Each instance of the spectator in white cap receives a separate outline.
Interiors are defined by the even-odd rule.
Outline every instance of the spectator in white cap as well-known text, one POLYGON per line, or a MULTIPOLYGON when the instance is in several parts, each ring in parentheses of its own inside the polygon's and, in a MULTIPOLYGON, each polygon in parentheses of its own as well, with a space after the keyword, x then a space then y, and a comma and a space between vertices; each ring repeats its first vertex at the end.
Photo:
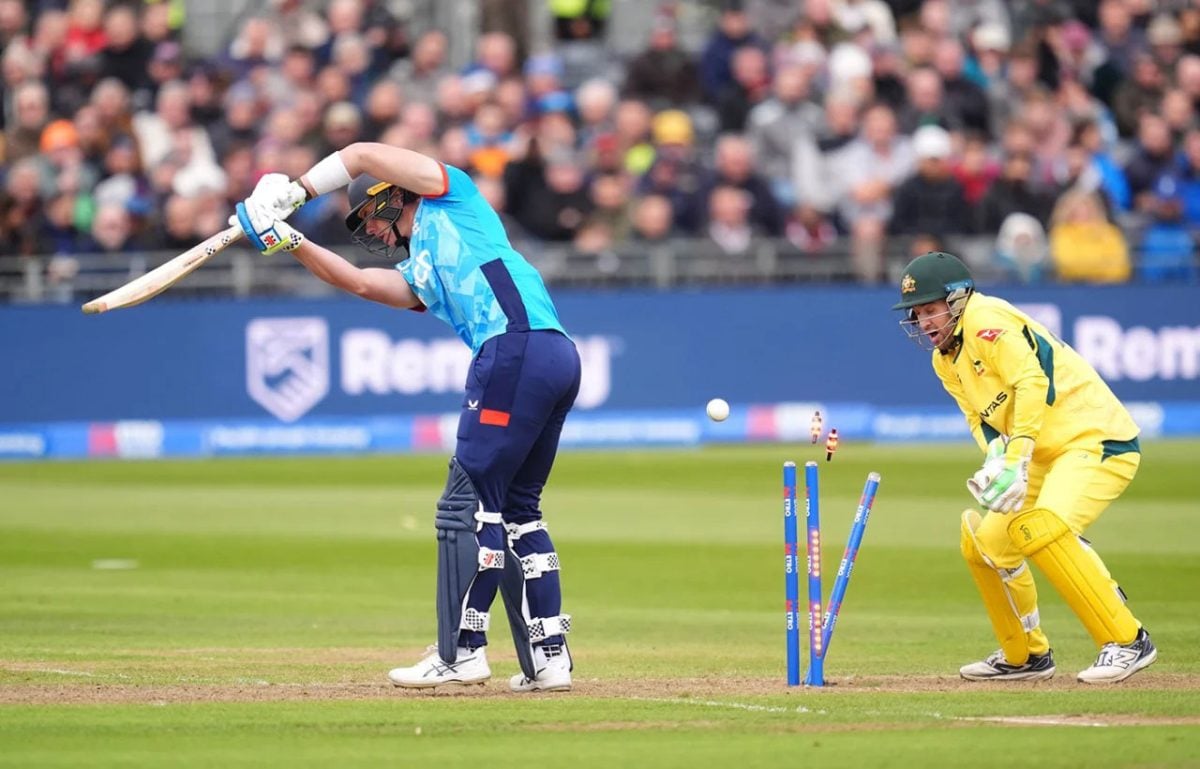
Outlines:
POLYGON ((917 159, 917 173, 903 184, 896 192, 890 230, 895 235, 932 235, 942 239, 949 235, 972 233, 974 229, 974 217, 961 185, 952 175, 949 161, 953 151, 951 137, 945 129, 935 125, 925 125, 913 134, 913 149, 917 159))

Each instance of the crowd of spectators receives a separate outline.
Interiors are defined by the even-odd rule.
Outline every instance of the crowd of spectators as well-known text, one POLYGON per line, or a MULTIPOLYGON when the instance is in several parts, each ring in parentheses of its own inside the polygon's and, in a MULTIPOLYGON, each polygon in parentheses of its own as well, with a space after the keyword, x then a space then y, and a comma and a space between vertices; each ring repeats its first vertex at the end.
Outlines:
MULTIPOLYGON (((598 255, 617 245, 666 243, 681 237, 701 239, 735 260, 767 236, 803 253, 844 254, 860 281, 883 280, 889 250, 922 251, 957 237, 987 238, 996 265, 1014 279, 1095 282, 1196 279, 1195 233, 1200 227, 1200 12, 1195 3, 1132 0, 727 0, 717 3, 657 3, 641 51, 619 60, 606 44, 608 4, 548 2, 547 13, 557 13, 553 47, 533 51, 500 2, 488 2, 470 63, 451 67, 447 37, 437 29, 415 35, 378 0, 269 0, 269 13, 245 19, 220 55, 196 59, 182 46, 183 0, 0 0, 0 252, 47 257, 51 280, 68 279, 89 254, 133 254, 152 249, 180 250, 224 227, 230 210, 268 170, 297 176, 325 154, 356 140, 379 140, 424 151, 471 172, 518 244, 555 243, 598 255), (716 19, 701 46, 684 47, 681 25, 704 5, 716 19)), ((322 243, 346 243, 344 197, 327 196, 299 210, 292 222, 322 243)))

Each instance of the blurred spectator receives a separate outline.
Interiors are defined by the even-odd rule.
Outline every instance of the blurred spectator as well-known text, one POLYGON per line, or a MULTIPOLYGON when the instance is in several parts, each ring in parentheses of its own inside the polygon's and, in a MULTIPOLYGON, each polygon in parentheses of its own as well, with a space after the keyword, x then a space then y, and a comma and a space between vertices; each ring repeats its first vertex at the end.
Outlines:
MULTIPOLYGON (((509 35, 501 32, 490 32, 479 36, 475 46, 475 59, 463 74, 484 70, 492 74, 497 82, 504 80, 517 74, 518 68, 515 43, 509 35)), ((425 65, 429 66, 438 61, 437 53, 443 60, 445 55, 445 47, 435 40, 426 44, 432 47, 426 53, 425 65)))
MULTIPOLYGON (((623 154, 625 169, 635 175, 643 175, 654 162, 655 152, 651 140, 652 113, 644 102, 632 99, 624 99, 618 103, 614 115, 614 128, 617 144, 623 154)), ((672 135, 678 140, 685 138, 689 144, 692 136, 691 120, 684 113, 676 111, 667 111, 674 116, 670 121, 672 135)))
POLYGON ((39 81, 31 80, 19 84, 15 90, 13 98, 13 117, 5 136, 6 162, 11 163, 36 155, 42 132, 50 118, 49 97, 46 87, 39 81))
MULTIPOLYGON (((895 116, 889 107, 877 103, 863 114, 861 136, 830 161, 830 181, 840 200, 838 211, 841 219, 849 228, 857 241, 874 240, 868 233, 883 233, 893 214, 892 198, 897 187, 913 173, 915 160, 909 140, 897 133, 895 116)), ((863 265, 862 275, 874 275, 878 264, 863 265)))
POLYGON ((1167 83, 1164 73, 1151 55, 1143 52, 1134 54, 1132 73, 1117 86, 1113 94, 1112 103, 1113 112, 1121 136, 1125 137, 1132 136, 1137 129, 1137 122, 1141 115, 1155 110, 1160 102, 1167 83))
POLYGON ((1182 217, 1190 228, 1200 228, 1200 128, 1193 128, 1185 136, 1183 150, 1178 159, 1178 175, 1179 193, 1182 204, 1182 217))
POLYGON ((677 24, 672 15, 659 12, 654 16, 648 47, 632 59, 629 63, 623 89, 624 96, 646 100, 657 106, 691 104, 699 99, 698 73, 694 58, 679 46, 677 38, 677 24))
POLYGON ((1191 99, 1183 90, 1176 88, 1170 88, 1164 92, 1158 114, 1162 115, 1170 131, 1172 142, 1177 144, 1181 141, 1186 131, 1196 124, 1196 106, 1191 99))
POLYGON ((135 237, 134 224, 129 212, 122 206, 114 204, 102 204, 97 210, 93 220, 90 235, 81 247, 82 253, 93 254, 131 254, 141 249, 135 237))
POLYGON ((514 219, 533 236, 551 241, 570 241, 592 210, 582 170, 575 155, 566 148, 555 148, 543 156, 536 142, 523 159, 509 164, 505 170, 505 196, 514 219))
POLYGON ((906 80, 908 103, 899 116, 900 130, 909 135, 922 126, 933 125, 955 131, 962 128, 959 115, 951 112, 945 102, 942 79, 938 72, 931 68, 922 68, 911 71, 906 80))
POLYGON ((673 214, 671 202, 667 198, 657 195, 648 195, 637 199, 634 203, 631 224, 631 237, 635 242, 650 243, 662 243, 677 234, 673 227, 673 214))
POLYGON ((598 136, 611 133, 613 129, 613 118, 618 96, 616 88, 606 80, 595 78, 586 81, 577 88, 574 100, 578 116, 579 128, 579 143, 584 146, 592 144, 598 136))
POLYGON ((930 125, 921 127, 914 135, 912 145, 917 161, 917 173, 902 184, 894 194, 894 209, 890 222, 890 231, 895 234, 929 234, 943 239, 946 235, 972 233, 974 223, 973 210, 966 200, 963 188, 953 176, 950 169, 952 147, 949 133, 937 126, 930 125))
MULTIPOLYGON (((214 152, 217 156, 224 156, 235 144, 254 144, 260 135, 263 108, 254 87, 244 81, 236 84, 227 91, 224 98, 224 120, 213 126, 208 132, 214 152)), ((189 95, 195 91, 189 87, 189 95)))
POLYGON ((447 55, 448 42, 445 33, 440 30, 434 29, 423 33, 415 42, 410 56, 395 63, 391 68, 390 77, 403 85, 404 93, 408 100, 413 102, 432 103, 435 99, 438 82, 448 70, 447 55))
POLYGON ((341 101, 330 105, 326 111, 323 122, 323 145, 318 153, 323 156, 362 139, 363 121, 361 110, 351 101, 341 101))
POLYGON ((508 160, 508 147, 513 140, 513 134, 506 129, 503 110, 494 103, 489 102, 480 106, 476 112, 474 121, 466 127, 465 132, 469 147, 470 166, 485 177, 500 177, 508 160))
POLYGON ((1120 230, 1105 218, 1102 205, 1095 195, 1086 192, 1072 191, 1063 195, 1055 206, 1050 231, 1050 250, 1056 274, 1059 280, 1066 282, 1105 283, 1120 283, 1129 280, 1131 269, 1126 239, 1120 230))
POLYGON ((732 60, 732 82, 718 95, 715 106, 718 111, 721 131, 742 131, 745 127, 747 116, 752 109, 766 100, 771 92, 771 78, 767 66, 767 58, 762 49, 752 46, 745 46, 735 51, 732 60))
POLYGON ((711 189, 707 197, 708 223, 705 230, 708 238, 725 254, 738 255, 748 251, 755 233, 751 223, 749 214, 752 204, 749 195, 741 189, 727 186, 718 186, 711 189))
POLYGON ((948 124, 987 135, 991 128, 989 120, 989 106, 984 90, 965 76, 964 67, 965 62, 963 48, 957 40, 948 39, 939 42, 936 47, 934 63, 937 73, 941 76, 944 106, 948 124))
POLYGON ((142 37, 153 44, 169 40, 179 40, 186 12, 184 0, 148 0, 143 7, 141 18, 141 29, 142 37))
POLYGON ((249 76, 253 69, 273 65, 282 58, 285 48, 285 42, 273 21, 267 17, 250 17, 243 22, 237 35, 229 45, 226 64, 234 80, 239 80, 249 76))
POLYGON ((789 242, 802 251, 808 253, 823 251, 837 242, 838 234, 832 222, 821 211, 810 205, 797 205, 794 210, 785 227, 785 236, 789 242))
POLYGON ((304 0, 269 0, 281 39, 288 41, 293 46, 309 50, 320 47, 327 42, 329 35, 329 28, 322 17, 306 6, 304 0))
POLYGON ((192 247, 207 235, 202 236, 196 229, 197 205, 193 199, 174 194, 168 196, 163 205, 160 241, 153 245, 158 248, 181 252, 192 247))
POLYGON ((722 0, 716 28, 711 35, 701 55, 700 64, 700 81, 704 96, 714 104, 734 82, 732 66, 735 51, 748 45, 767 50, 766 42, 751 27, 742 0, 722 0))
POLYGON ((822 122, 822 114, 819 106, 808 100, 810 93, 809 76, 804 68, 792 65, 782 69, 775 78, 773 96, 755 107, 748 116, 747 135, 753 147, 761 170, 771 180, 776 197, 786 206, 790 206, 797 198, 790 178, 798 142, 812 142, 822 122))
POLYGON ((832 91, 848 91, 856 96, 860 104, 866 104, 874 100, 874 68, 871 58, 861 46, 851 43, 842 43, 835 46, 830 53, 827 66, 828 72, 827 88, 832 91))
MULTIPOLYGON (((1146 49, 1147 45, 1143 28, 1134 25, 1130 6, 1126 0, 1100 0, 1098 7, 1098 41, 1103 45, 1108 57, 1108 63, 1114 71, 1113 81, 1132 73, 1135 54, 1146 49)), ((1098 79, 1096 83, 1098 97, 1107 102, 1112 92, 1112 82, 1105 84, 1098 79)))
POLYGON ((1008 279, 1026 283, 1040 283, 1046 278, 1049 249, 1045 230, 1041 222, 1027 213, 1015 212, 1008 215, 1001 224, 996 240, 994 254, 994 264, 1008 279))
MULTIPOLYGON (((745 138, 736 134, 725 134, 718 139, 714 154, 714 169, 700 186, 700 199, 710 201, 716 187, 731 187, 747 193, 749 223, 765 235, 778 236, 783 234, 784 216, 767 179, 757 172, 753 148, 745 138)), ((706 204, 705 209, 712 210, 706 204)))
POLYGON ((979 230, 984 233, 996 233, 1015 212, 1032 216, 1044 229, 1049 220, 1054 201, 1053 196, 1038 190, 1031 184, 1033 162, 1029 155, 1018 152, 1005 155, 1000 177, 994 182, 981 201, 977 210, 979 218, 979 230))
POLYGON ((104 4, 102 0, 71 0, 68 10, 69 20, 65 43, 65 56, 68 63, 99 54, 105 48, 106 36, 103 26, 104 4))
POLYGON ((1065 151, 1072 138, 1071 127, 1059 107, 1045 90, 1033 91, 1020 106, 1019 118, 1023 127, 1030 133, 1033 144, 1033 153, 1036 159, 1035 168, 1035 183, 1046 186, 1054 186, 1057 182, 1055 175, 1065 151))
POLYGON ((1175 16, 1165 12, 1154 15, 1146 29, 1146 38, 1155 61, 1163 70, 1172 70, 1183 51, 1183 32, 1175 16))
POLYGON ((858 101, 854 95, 844 91, 829 93, 825 99, 823 124, 819 127, 815 143, 802 135, 797 136, 792 173, 793 187, 797 198, 802 204, 812 206, 825 213, 831 212, 837 205, 844 183, 837 175, 844 164, 837 159, 857 137, 858 125, 858 101))
POLYGON ((560 41, 584 40, 603 37, 607 28, 607 23, 611 8, 611 2, 590 2, 586 0, 547 0, 554 20, 555 37, 560 41))
POLYGON ((592 212, 588 219, 589 223, 601 223, 610 238, 624 240, 628 238, 632 224, 632 203, 628 181, 623 176, 616 174, 599 175, 591 181, 589 193, 591 201, 592 212))
POLYGON ((996 160, 990 156, 986 140, 978 134, 970 133, 964 138, 960 155, 952 165, 952 172, 954 176, 963 187, 967 203, 974 207, 982 200, 999 174, 1000 167, 996 160))
POLYGON ((653 118, 652 131, 654 160, 652 165, 640 179, 638 189, 639 194, 662 196, 671 202, 673 212, 671 227, 683 233, 693 234, 698 232, 702 218, 700 194, 702 170, 693 151, 694 135, 690 118, 681 110, 672 109, 661 112, 653 118))
POLYGON ((209 164, 215 164, 215 154, 207 132, 192 122, 188 86, 180 81, 172 81, 161 88, 153 112, 144 111, 134 114, 133 124, 142 158, 147 166, 157 165, 171 152, 175 143, 174 134, 185 131, 188 135, 191 155, 190 162, 209 164))
POLYGON ((7 255, 31 256, 39 253, 39 231, 43 213, 43 205, 41 197, 41 174, 37 159, 25 158, 10 165, 4 183, 3 193, 0 197, 0 251, 7 255))
POLYGON ((1133 146, 1133 155, 1125 168, 1134 209, 1140 212, 1147 212, 1152 206, 1151 196, 1154 186, 1160 177, 1171 172, 1174 164, 1174 150, 1169 129, 1164 119, 1157 114, 1144 113, 1139 120, 1136 142, 1133 146))
POLYGON ((1128 211, 1132 203, 1130 187, 1125 173, 1102 138, 1101 132, 1097 124, 1089 121, 1077 126, 1074 141, 1089 153, 1092 167, 1099 180, 1099 185, 1105 196, 1110 209, 1119 212, 1128 211))
POLYGON ((1183 202, 1178 185, 1173 178, 1164 175, 1156 186, 1150 213, 1151 221, 1142 236, 1137 273, 1142 280, 1150 282, 1178 281, 1195 283, 1198 273, 1195 259, 1197 242, 1183 220, 1183 202))
POLYGON ((29 25, 29 17, 26 11, 25 3, 20 0, 0 0, 0 48, 5 48, 24 33, 29 25))
POLYGON ((120 79, 133 94, 149 86, 148 67, 155 47, 141 36, 140 24, 136 11, 130 5, 115 5, 105 14, 103 24, 105 44, 101 54, 102 69, 106 74, 120 79))
POLYGON ((404 96, 402 88, 396 81, 389 79, 379 79, 373 83, 368 92, 363 107, 364 122, 363 133, 366 138, 373 140, 377 139, 386 127, 398 121, 403 114, 404 96))
POLYGON ((147 104, 153 102, 162 85, 171 81, 184 79, 186 75, 184 57, 182 46, 177 42, 169 40, 155 44, 147 66, 147 75, 142 90, 144 100, 147 104))

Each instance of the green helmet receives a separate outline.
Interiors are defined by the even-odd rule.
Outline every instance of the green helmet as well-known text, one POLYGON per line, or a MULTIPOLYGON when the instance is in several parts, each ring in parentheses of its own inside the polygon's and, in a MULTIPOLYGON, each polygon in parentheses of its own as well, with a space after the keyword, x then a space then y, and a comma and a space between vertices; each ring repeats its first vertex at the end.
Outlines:
POLYGON ((893 306, 892 310, 906 310, 916 306, 943 299, 950 301, 964 299, 974 288, 974 282, 968 267, 958 258, 946 252, 929 252, 916 258, 906 266, 900 284, 901 300, 893 306))

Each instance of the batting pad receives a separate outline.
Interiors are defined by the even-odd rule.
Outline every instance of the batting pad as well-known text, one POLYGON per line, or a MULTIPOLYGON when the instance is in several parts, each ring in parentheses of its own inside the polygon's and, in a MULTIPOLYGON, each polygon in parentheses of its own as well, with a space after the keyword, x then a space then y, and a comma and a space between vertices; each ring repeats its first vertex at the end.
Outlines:
POLYGON ((1077 537, 1061 519, 1048 510, 1035 508, 1013 517, 1008 526, 1009 536, 1017 547, 1041 569, 1081 621, 1098 646, 1113 642, 1128 645, 1138 634, 1138 622, 1113 589, 1109 578, 1096 564, 1096 560, 1087 553, 1077 537))
POLYGON ((982 519, 977 511, 968 509, 962 513, 961 540, 961 551, 977 587, 1006 661, 1013 665, 1021 665, 1027 661, 1030 654, 1044 654, 1049 648, 1048 641, 1039 627, 1036 586, 1028 568, 1024 565, 1012 570, 1000 569, 994 566, 980 547, 974 532, 982 519))

